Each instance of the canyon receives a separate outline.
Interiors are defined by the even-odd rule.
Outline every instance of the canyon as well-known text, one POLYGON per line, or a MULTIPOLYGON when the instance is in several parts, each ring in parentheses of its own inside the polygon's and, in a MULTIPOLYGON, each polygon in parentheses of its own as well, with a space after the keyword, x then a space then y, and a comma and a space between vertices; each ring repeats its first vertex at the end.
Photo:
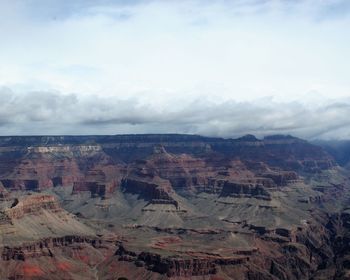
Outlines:
POLYGON ((238 279, 260 280, 275 279, 350 279, 350 172, 346 160, 324 143, 312 143, 287 135, 274 135, 259 139, 250 134, 236 139, 228 139, 176 134, 140 134, 105 136, 0 136, 0 279, 104 279, 108 280, 143 279, 174 279, 215 280, 238 279))

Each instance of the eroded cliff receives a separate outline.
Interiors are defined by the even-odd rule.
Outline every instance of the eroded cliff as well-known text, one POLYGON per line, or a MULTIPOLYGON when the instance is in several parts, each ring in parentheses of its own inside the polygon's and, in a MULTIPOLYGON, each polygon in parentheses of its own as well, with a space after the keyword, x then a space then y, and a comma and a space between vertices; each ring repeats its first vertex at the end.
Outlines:
POLYGON ((236 139, 209 138, 191 135, 121 135, 115 136, 0 137, 0 224, 2 256, 0 277, 10 279, 116 279, 124 277, 132 279, 341 279, 348 276, 348 224, 347 205, 350 194, 348 172, 337 165, 333 158, 320 147, 290 136, 273 136, 260 140, 250 135, 236 139))

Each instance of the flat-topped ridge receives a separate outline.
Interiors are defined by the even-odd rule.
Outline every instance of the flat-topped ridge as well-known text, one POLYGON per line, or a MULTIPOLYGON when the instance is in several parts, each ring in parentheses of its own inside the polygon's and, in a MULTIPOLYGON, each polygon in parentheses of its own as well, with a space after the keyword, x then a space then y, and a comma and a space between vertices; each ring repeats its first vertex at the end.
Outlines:
POLYGON ((122 134, 118 135, 83 135, 41 136, 0 136, 0 147, 5 146, 46 146, 63 144, 61 145, 78 144, 101 144, 114 143, 137 142, 143 142, 147 143, 152 142, 160 143, 165 142, 222 142, 226 143, 239 142, 263 142, 266 140, 270 141, 275 140, 301 140, 301 139, 287 135, 275 135, 267 136, 261 140, 250 134, 236 138, 229 138, 211 137, 189 134, 122 134))

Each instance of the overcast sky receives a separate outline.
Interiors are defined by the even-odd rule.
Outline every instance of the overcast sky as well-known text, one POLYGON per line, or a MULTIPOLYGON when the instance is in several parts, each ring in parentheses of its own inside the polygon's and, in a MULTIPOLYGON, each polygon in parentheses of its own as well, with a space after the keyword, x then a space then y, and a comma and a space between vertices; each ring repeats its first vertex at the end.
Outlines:
POLYGON ((229 137, 250 133, 262 136, 267 134, 286 133, 309 139, 324 138, 350 138, 350 33, 350 1, 330 0, 291 1, 247 0, 217 1, 213 0, 191 1, 150 1, 118 0, 112 1, 66 0, 0 0, 0 134, 107 134, 130 133, 191 133, 229 137))

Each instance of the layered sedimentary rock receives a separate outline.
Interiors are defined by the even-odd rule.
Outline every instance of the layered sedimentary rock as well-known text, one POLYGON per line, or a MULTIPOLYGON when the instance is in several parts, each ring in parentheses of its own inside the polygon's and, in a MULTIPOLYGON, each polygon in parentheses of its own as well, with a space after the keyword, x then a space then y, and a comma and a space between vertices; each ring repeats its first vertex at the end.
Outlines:
POLYGON ((108 136, 0 137, 0 245, 2 252, 0 278, 21 279, 134 279, 286 279, 343 279, 348 276, 349 258, 348 253, 349 218, 347 206, 350 196, 350 183, 347 171, 339 167, 331 156, 321 148, 295 137, 276 135, 260 140, 251 135, 235 139, 210 138, 192 135, 118 135, 108 136))
POLYGON ((1 257, 3 261, 15 260, 19 260, 24 261, 31 258, 48 257, 52 258, 55 257, 52 251, 55 247, 63 248, 71 245, 84 244, 88 244, 96 248, 98 248, 104 245, 105 241, 98 238, 93 238, 85 236, 79 236, 71 235, 67 236, 52 238, 46 238, 36 241, 37 242, 24 243, 19 246, 13 247, 7 246, 2 249, 1 257))
POLYGON ((298 180, 299 178, 298 174, 296 172, 292 171, 269 171, 271 172, 266 172, 261 174, 262 177, 265 178, 269 178, 278 186, 284 186, 288 184, 288 183, 292 183, 298 180))
POLYGON ((18 219, 23 217, 26 215, 30 214, 34 215, 38 213, 42 209, 53 211, 61 211, 57 201, 54 196, 46 195, 31 195, 20 200, 19 202, 16 197, 9 209, 5 209, 5 212, 8 217, 12 219, 18 219))
MULTIPOLYGON (((198 136, 164 135, 134 135, 136 136, 84 137, 54 137, 4 138, 0 139, 1 156, 4 160, 11 158, 11 163, 3 164, 0 181, 7 189, 38 190, 61 185, 71 185, 76 183, 76 188, 88 189, 101 188, 104 184, 108 193, 113 192, 123 176, 123 162, 127 163, 134 158, 145 160, 143 168, 150 173, 154 172, 161 177, 170 181, 175 189, 179 188, 204 187, 208 185, 208 178, 217 176, 244 177, 253 177, 252 173, 262 173, 262 177, 271 178, 279 184, 286 184, 287 180, 295 180, 295 174, 282 171, 278 174, 269 168, 285 168, 293 170, 317 171, 331 168, 334 164, 334 160, 321 149, 297 138, 277 136, 260 140, 250 137, 244 137, 234 140, 229 140, 202 137, 198 136), (111 170, 115 171, 114 175, 105 176, 111 170), (94 141, 93 145, 84 143, 94 141), (117 169, 115 164, 121 164, 117 169)), ((94 193, 104 193, 100 189, 94 193)))
POLYGON ((174 204, 177 208, 177 202, 171 197, 172 189, 169 183, 170 182, 158 180, 158 184, 150 182, 129 178, 122 180, 122 186, 125 191, 126 192, 134 194, 138 194, 140 199, 145 199, 151 203, 160 204, 174 204))
POLYGON ((226 181, 223 183, 223 187, 220 196, 246 197, 254 197, 260 199, 270 200, 272 198, 271 197, 268 191, 264 188, 262 184, 257 184, 241 182, 232 182, 226 181))
POLYGON ((157 273, 166 275, 168 277, 184 277, 203 276, 216 274, 219 266, 245 264, 249 258, 247 257, 222 257, 216 256, 198 257, 186 258, 186 259, 175 257, 162 257, 160 254, 144 252, 137 253, 126 250, 123 246, 119 246, 115 254, 118 260, 118 261, 131 262, 140 267, 144 267, 147 269, 157 273))

